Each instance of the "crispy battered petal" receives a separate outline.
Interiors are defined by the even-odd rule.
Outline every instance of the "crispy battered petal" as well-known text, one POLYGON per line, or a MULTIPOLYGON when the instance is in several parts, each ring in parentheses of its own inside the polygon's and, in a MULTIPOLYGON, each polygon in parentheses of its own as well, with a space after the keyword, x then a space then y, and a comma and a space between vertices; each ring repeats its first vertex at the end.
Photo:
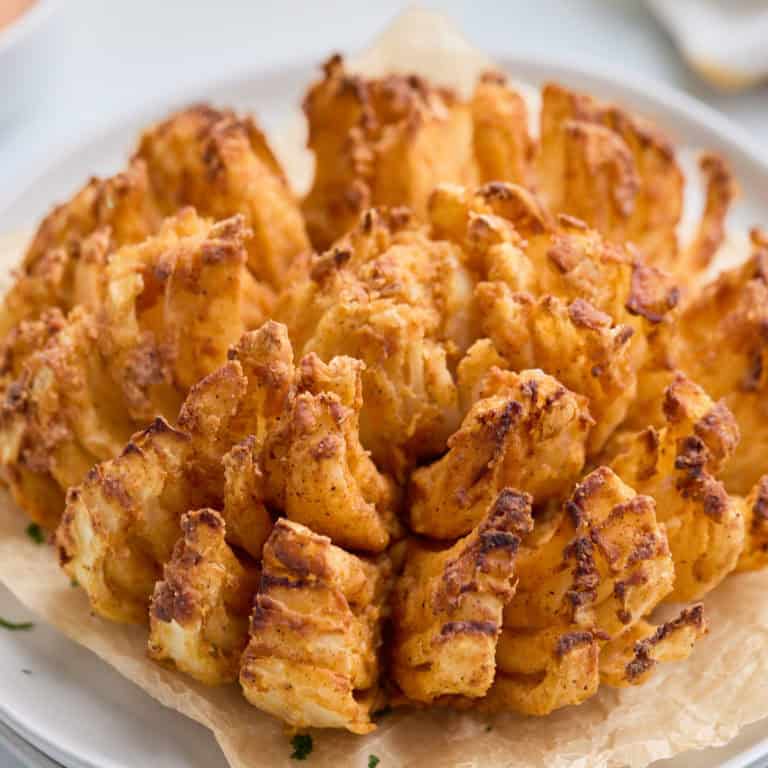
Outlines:
POLYGON ((744 546, 737 564, 736 571, 758 570, 768 566, 768 475, 764 475, 754 487, 746 498, 744 504, 745 538, 744 546))
POLYGON ((650 124, 614 105, 602 103, 587 95, 570 91, 551 82, 543 87, 540 136, 539 185, 552 210, 582 217, 614 242, 633 241, 652 262, 673 270, 678 254, 676 228, 682 213, 684 179, 669 142, 650 124), (581 196, 589 192, 589 202, 581 196))
MULTIPOLYGON (((478 168, 480 182, 503 180, 527 186, 535 186, 533 162, 535 153, 535 145, 528 131, 528 110, 524 98, 506 84, 506 77, 500 72, 487 72, 482 74, 476 86, 471 102, 474 129, 473 134, 473 149, 478 168)), ((441 182, 459 180, 444 178, 441 182)))
POLYGON ((118 458, 92 468, 81 485, 70 489, 67 498, 67 505, 55 537, 61 563, 68 575, 87 591, 93 611, 114 621, 143 623, 147 621, 147 605, 155 583, 161 576, 162 566, 170 557, 175 543, 181 533, 179 523, 182 513, 194 506, 179 480, 190 449, 190 438, 159 418, 148 428, 134 437, 118 458))
POLYGON ((477 709, 488 712, 513 711, 528 715, 543 716, 565 706, 578 704, 596 694, 599 684, 599 644, 593 632, 572 625, 554 628, 550 627, 532 631, 504 629, 498 642, 496 678, 486 697, 479 701, 477 709))
POLYGON ((505 488, 498 495, 479 524, 466 536, 447 549, 435 550, 415 541, 410 542, 403 573, 397 581, 393 601, 395 631, 392 674, 403 693, 411 699, 428 703, 441 696, 456 695, 479 697, 484 696, 494 679, 496 646, 501 627, 503 606, 512 598, 515 589, 514 560, 522 537, 533 529, 530 496, 505 488))
POLYGON ((391 75, 385 78, 368 80, 346 73, 341 56, 334 56, 324 65, 324 77, 310 88, 303 105, 309 125, 308 145, 315 157, 315 174, 312 188, 302 206, 309 234, 315 248, 324 249, 351 228, 365 209, 375 205, 406 205, 420 215, 425 212, 428 196, 437 182, 475 183, 476 171, 473 156, 473 117, 470 105, 463 103, 449 90, 432 86, 419 77, 391 75))
POLYGON ((185 513, 181 520, 182 538, 176 543, 171 560, 164 566, 163 579, 155 585, 150 610, 149 656, 155 660, 172 664, 178 669, 209 685, 233 682, 238 678, 240 658, 248 639, 248 614, 258 582, 258 568, 240 562, 225 541, 225 524, 220 514, 211 508, 185 513))
POLYGON ((588 398, 589 409, 594 421, 590 434, 589 453, 595 454, 624 419, 636 392, 636 374, 631 341, 635 330, 629 325, 614 324, 609 315, 599 311, 582 298, 567 303, 551 295, 535 299, 527 293, 513 293, 504 282, 484 282, 477 285, 475 296, 479 312, 482 316, 482 328, 504 359, 503 367, 515 370, 539 368, 555 377, 571 390, 588 398))
POLYGON ((717 476, 733 452, 739 437, 738 428, 733 417, 723 403, 714 404, 701 388, 680 374, 666 390, 663 408, 666 422, 663 428, 650 427, 636 434, 625 436, 611 465, 616 472, 640 492, 650 495, 656 500, 659 519, 665 523, 675 566, 675 588, 669 599, 677 601, 698 599, 716 586, 735 568, 745 542, 745 525, 742 500, 729 496, 717 476))
POLYGON ((389 580, 389 565, 386 558, 375 563, 355 556, 331 544, 330 540, 295 522, 280 518, 265 546, 261 581, 251 618, 249 642, 242 659, 240 682, 247 700, 261 709, 281 718, 295 728, 318 727, 338 727, 362 734, 376 729, 369 717, 378 697, 380 627, 389 580))
MULTIPOLYGON (((752 256, 743 265, 723 273, 696 296, 686 307, 672 330, 664 350, 668 365, 682 370, 705 389, 713 399, 721 399, 736 418, 742 438, 733 457, 724 470, 722 477, 728 489, 746 495, 758 481, 765 469, 765 457, 768 445, 768 401, 765 396, 768 379, 765 329, 768 325, 768 237, 756 229, 752 234, 752 256)), ((655 387, 665 385, 661 374, 656 377, 655 387)))
POLYGON ((5 342, 3 373, 4 404, 0 413, 0 433, 3 437, 2 472, 22 507, 41 523, 54 526, 60 513, 63 491, 80 482, 92 464, 116 456, 136 429, 159 414, 173 420, 190 385, 225 361, 227 346, 238 338, 243 329, 240 318, 241 278, 244 273, 243 224, 238 218, 212 224, 188 209, 164 223, 157 235, 137 246, 126 246, 115 253, 107 269, 100 306, 90 309, 78 306, 65 320, 49 310, 37 324, 22 324, 5 342))
POLYGON ((246 333, 231 353, 231 360, 193 387, 183 406, 176 430, 161 419, 132 439, 117 458, 97 465, 89 471, 82 485, 71 489, 56 537, 64 569, 86 589, 95 612, 118 621, 146 621, 146 610, 153 587, 180 534, 180 519, 185 512, 207 506, 222 510, 223 520, 232 522, 229 541, 257 558, 273 524, 264 502, 262 476, 258 462, 263 453, 265 436, 275 421, 283 417, 294 376, 286 330, 275 323, 267 323, 260 330, 246 333))
POLYGON ((360 439, 378 464, 403 480, 406 472, 419 458, 433 456, 444 449, 447 437, 459 423, 458 398, 451 370, 454 362, 472 342, 474 324, 471 315, 472 281, 462 264, 460 250, 450 243, 433 241, 425 229, 413 223, 408 213, 400 210, 369 210, 362 216, 356 229, 329 251, 313 260, 308 276, 280 296, 276 316, 288 325, 294 345, 300 354, 313 352, 326 361, 340 354, 363 360, 363 405, 360 414, 360 439))
POLYGON ((200 214, 219 219, 241 214, 250 234, 246 242, 249 268, 256 278, 275 288, 279 287, 292 260, 308 246, 301 215, 282 171, 263 135, 252 118, 238 116, 230 110, 218 110, 206 105, 196 105, 173 115, 168 119, 150 128, 142 137, 135 157, 146 163, 153 190, 163 209, 170 212, 184 205, 193 205, 200 214))
POLYGON ((677 265, 676 274, 683 285, 695 281, 697 275, 701 275, 711 263, 725 236, 725 220, 736 194, 736 183, 728 166, 723 158, 715 154, 705 153, 698 162, 706 189, 704 209, 694 238, 686 248, 682 257, 677 265))
POLYGON ((92 178, 70 201, 57 207, 43 220, 28 248, 14 283, 0 306, 0 337, 4 337, 20 321, 37 319, 46 308, 56 307, 65 312, 80 304, 93 307, 93 286, 100 281, 108 252, 114 247, 143 240, 159 228, 162 215, 152 195, 145 165, 142 161, 133 161, 125 171, 106 179, 92 178))
POLYGON ((245 255, 244 242, 249 233, 241 216, 214 223, 198 217, 192 209, 184 209, 176 217, 166 220, 157 235, 138 245, 125 247, 114 254, 107 268, 107 287, 103 310, 100 314, 101 346, 108 357, 115 378, 122 386, 129 412, 135 420, 146 420, 158 413, 172 419, 188 389, 225 360, 227 350, 243 332, 242 307, 245 255))
POLYGON ((335 358, 327 367, 313 354, 303 361, 299 387, 308 390, 298 394, 291 407, 290 422, 291 438, 286 460, 285 512, 288 518, 308 526, 318 533, 330 536, 335 543, 352 549, 379 552, 386 548, 391 537, 402 533, 394 511, 398 491, 391 479, 379 473, 369 456, 360 443, 358 417, 362 402, 361 362, 348 358, 335 358))
POLYGON ((676 618, 657 626, 642 620, 632 627, 625 633, 605 646, 600 655, 600 681, 617 688, 645 683, 658 663, 686 660, 692 652, 697 640, 708 632, 702 604, 697 604, 683 610, 676 618))
POLYGON ((639 332, 637 344, 676 305, 678 293, 669 283, 664 274, 644 263, 633 250, 604 240, 599 233, 580 220, 569 216, 552 217, 539 198, 523 188, 513 184, 493 182, 472 191, 455 186, 440 185, 430 199, 429 213, 434 235, 446 238, 462 246, 468 265, 484 279, 505 282, 511 290, 531 293, 536 296, 553 295, 566 300, 584 299, 617 322, 630 324, 639 332))
POLYGON ((591 421, 584 399, 566 389, 555 379, 536 370, 514 373, 493 368, 481 387, 481 398, 471 408, 458 431, 448 439, 448 454, 429 466, 419 468, 410 476, 410 523, 413 530, 435 538, 448 539, 465 534, 481 521, 489 505, 504 487, 509 486, 531 493, 537 502, 557 497, 571 487, 584 466, 586 438, 591 421))
POLYGON ((623 635, 657 605, 671 589, 674 573, 664 529, 657 522, 652 498, 637 495, 609 469, 602 466, 588 475, 576 488, 557 523, 538 533, 522 548, 517 560, 518 590, 504 612, 504 625, 497 656, 498 676, 483 706, 493 710, 510 708, 528 714, 540 715, 569 704, 579 703, 596 692, 599 681, 598 659, 601 643, 623 635))

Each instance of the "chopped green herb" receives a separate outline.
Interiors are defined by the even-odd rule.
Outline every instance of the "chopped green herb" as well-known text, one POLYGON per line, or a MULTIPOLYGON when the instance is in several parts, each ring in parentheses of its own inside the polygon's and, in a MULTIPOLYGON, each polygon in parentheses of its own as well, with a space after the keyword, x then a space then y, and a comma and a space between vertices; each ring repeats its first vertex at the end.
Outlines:
POLYGON ((380 759, 378 756, 371 754, 368 758, 368 768, 375 768, 380 764, 380 759))
POLYGON ((388 705, 381 709, 374 712, 372 716, 377 719, 385 717, 392 713, 392 707, 388 705))
POLYGON ((34 626, 34 622, 22 622, 18 623, 12 622, 0 617, 0 628, 6 629, 12 631, 23 631, 32 629, 34 626))
POLYGON ((79 584, 77 580, 73 578, 72 580, 71 578, 70 585, 71 587, 75 588, 79 587, 79 584))
POLYGON ((291 755, 291 759, 300 760, 306 760, 313 749, 313 740, 311 735, 307 734, 296 734, 291 741, 291 745, 293 748, 293 752, 291 755))
POLYGON ((45 535, 43 531, 38 524, 34 523, 30 523, 26 528, 26 532, 29 538, 33 540, 35 543, 40 544, 44 543, 45 539, 45 535))

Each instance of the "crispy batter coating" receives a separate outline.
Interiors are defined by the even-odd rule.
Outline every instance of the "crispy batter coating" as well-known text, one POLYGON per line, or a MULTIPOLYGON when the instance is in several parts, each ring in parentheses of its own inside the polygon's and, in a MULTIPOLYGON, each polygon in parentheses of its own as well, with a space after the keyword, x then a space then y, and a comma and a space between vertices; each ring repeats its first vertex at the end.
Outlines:
POLYGON ((472 191, 447 184, 438 186, 430 199, 429 213, 434 237, 446 238, 462 246, 469 266, 487 280, 504 282, 514 291, 528 292, 537 296, 553 295, 566 300, 584 299, 617 322, 629 324, 643 337, 676 305, 678 293, 661 272, 645 264, 632 250, 604 240, 599 233, 578 219, 568 216, 553 216, 537 196, 515 184, 492 182, 472 191))
POLYGON ((250 640, 241 660, 240 681, 245 696, 253 705, 283 719, 294 728, 319 727, 338 727, 363 735, 375 729, 370 717, 378 698, 379 663, 377 655, 381 640, 381 620, 386 614, 386 597, 390 581, 388 560, 369 561, 351 554, 331 544, 330 540, 295 522, 279 519, 264 548, 261 582, 255 600, 250 627, 250 640))
POLYGON ((162 219, 162 214, 151 193, 145 162, 133 161, 123 172, 106 179, 93 178, 68 202, 57 207, 43 220, 27 250, 13 285, 0 306, 0 337, 4 337, 20 321, 37 319, 46 308, 57 307, 66 312, 78 305, 92 306, 94 282, 98 282, 110 250, 125 244, 139 242, 156 231, 162 219))
MULTIPOLYGON (((536 186, 534 165, 536 146, 528 131, 528 109, 524 98, 506 84, 506 77, 502 73, 491 71, 482 74, 477 83, 471 102, 473 121, 473 149, 478 168, 480 182, 486 182, 502 180, 530 187, 536 186)), ((454 181, 446 177, 438 180, 441 182, 454 181)))
POLYGON ((579 703, 595 693, 599 684, 600 643, 622 636, 656 606, 671 589, 674 576, 673 565, 663 528, 657 523, 653 499, 636 494, 609 469, 602 466, 588 475, 576 488, 556 523, 537 534, 521 549, 516 564, 519 588, 504 612, 504 627, 498 648, 496 680, 481 707, 493 710, 510 709, 527 714, 541 715, 569 704, 579 703))
POLYGON ((38 323, 22 325, 7 339, 3 372, 4 400, 0 417, 2 471, 18 502, 34 518, 45 525, 55 524, 60 512, 63 491, 80 482, 92 464, 116 456, 136 429, 158 415, 172 420, 190 386, 225 360, 227 347, 241 335, 241 279, 244 273, 243 220, 236 218, 213 224, 187 209, 161 227, 157 235, 138 246, 126 246, 115 253, 107 269, 101 305, 91 310, 78 306, 64 322, 58 314, 47 312, 38 323), (53 485, 60 486, 57 505, 50 503, 57 494, 53 485))
MULTIPOLYGON (((721 399, 738 421, 741 440, 722 475, 728 490, 746 495, 765 471, 765 456, 768 449, 768 408, 765 393, 768 386, 768 367, 765 363, 767 345, 765 329, 768 324, 768 236, 755 229, 752 234, 752 255, 743 265, 725 272, 704 288, 685 306, 679 319, 658 342, 660 349, 656 366, 641 385, 641 400, 637 407, 640 414, 653 414, 650 403, 659 402, 661 393, 672 377, 674 369, 680 369, 704 388, 713 399, 721 399)), ((647 423, 659 423, 657 415, 647 423)))
POLYGON ((155 585, 150 611, 149 656, 156 660, 169 663, 200 681, 212 685, 237 681, 241 657, 248 638, 248 617, 253 597, 258 586, 259 572, 254 565, 241 563, 225 541, 225 523, 220 514, 211 508, 186 513, 181 520, 182 538, 176 543, 171 560, 164 566, 163 579, 155 585))
POLYGON ((328 367, 313 354, 304 360, 300 386, 308 390, 298 394, 292 405, 290 416, 291 442, 286 457, 287 466, 285 500, 285 512, 288 517, 330 537, 337 544, 353 549, 383 551, 392 537, 401 534, 400 524, 394 514, 397 490, 391 479, 379 473, 359 439, 359 414, 362 403, 362 363, 350 358, 335 358, 328 367), (335 379, 332 390, 320 389, 335 379))
POLYGON ((222 510, 223 520, 232 522, 229 541, 258 559, 273 522, 264 502, 261 480, 254 454, 259 457, 272 423, 284 413, 294 373, 290 347, 284 327, 269 322, 258 331, 246 333, 231 354, 232 359, 193 388, 182 407, 177 430, 161 418, 131 440, 116 459, 98 464, 89 472, 81 486, 71 489, 56 537, 64 569, 87 591, 95 612, 119 621, 146 622, 149 598, 180 534, 180 519, 185 512, 207 506, 222 510))
POLYGON ((744 501, 745 540, 743 549, 740 555, 736 570, 741 571, 762 569, 768 565, 768 475, 763 475, 744 501))
POLYGON ((610 104, 600 102, 588 95, 570 91, 560 85, 549 83, 542 90, 542 103, 538 176, 541 189, 552 209, 582 218, 614 242, 633 241, 654 264, 673 265, 677 254, 676 228, 682 213, 684 179, 670 144, 651 124, 610 104))
POLYGON ((505 487, 497 496, 478 525, 466 536, 447 549, 435 550, 413 539, 409 544, 404 571, 396 583, 393 601, 394 638, 392 676, 405 695, 411 699, 428 703, 441 696, 456 695, 479 697, 484 696, 494 679, 496 646, 501 629, 503 607, 513 597, 515 588, 514 562, 522 537, 533 529, 530 496, 505 487))
POLYGON ((466 534, 482 520, 489 506, 504 487, 518 488, 531 494, 538 503, 567 494, 584 467, 586 438, 591 422, 585 400, 566 389, 555 379, 536 370, 514 373, 493 368, 485 378, 480 391, 481 398, 471 407, 459 430, 448 439, 448 452, 433 464, 416 469, 411 477, 409 493, 410 505, 410 526, 416 532, 440 539, 449 539, 466 534))
POLYGON ((610 316, 596 309, 586 300, 576 299, 568 304, 555 296, 543 296, 537 299, 526 293, 513 293, 506 283, 498 281, 478 283, 475 294, 478 310, 482 317, 482 329, 503 359, 502 367, 518 370, 540 368, 555 377, 571 390, 588 398, 589 410, 595 420, 590 433, 589 454, 597 453, 612 433, 623 421, 636 394, 637 379, 631 341, 635 330, 631 326, 613 323, 610 316))
POLYGON ((92 468, 81 485, 71 488, 67 496, 67 505, 56 535, 56 541, 62 566, 69 576, 85 589, 95 612, 114 621, 146 623, 148 602, 156 581, 162 576, 162 564, 170 559, 174 545, 181 533, 180 520, 182 513, 196 506, 179 480, 191 446, 189 436, 171 427, 159 417, 152 425, 134 438, 117 458, 92 468))
POLYGON ((704 608, 700 602, 682 610, 678 616, 657 626, 641 620, 622 635, 605 646, 600 655, 600 682, 620 688, 630 685, 641 685, 648 679, 659 662, 683 661, 689 657, 696 643, 707 631, 707 624, 704 618, 704 608))
POLYGON ((309 246, 300 213, 283 173, 263 134, 251 117, 240 117, 230 110, 218 110, 206 105, 196 105, 173 115, 145 132, 134 157, 145 162, 153 191, 162 209, 171 212, 185 205, 193 205, 203 215, 219 219, 241 214, 250 232, 247 242, 248 266, 255 277, 275 288, 280 287, 292 260, 309 246))
POLYGON ((363 360, 363 402, 360 414, 360 439, 378 464, 403 480, 407 469, 420 458, 433 456, 444 449, 446 439, 459 423, 458 395, 450 368, 474 339, 471 313, 472 281, 461 263, 461 253, 455 245, 430 239, 425 228, 416 224, 407 212, 399 210, 366 210, 357 227, 329 251, 313 259, 308 275, 280 296, 275 316, 287 324, 298 355, 313 352, 326 361, 340 354, 363 360))
POLYGON ((680 374, 666 390, 663 405, 665 425, 658 429, 652 426, 634 434, 622 437, 617 454, 610 464, 619 476, 642 493, 652 496, 656 500, 659 519, 665 524, 675 565, 675 587, 669 598, 677 602, 698 599, 719 584, 735 567, 745 542, 745 525, 742 500, 728 495, 718 476, 738 443, 738 428, 732 415, 722 402, 715 404, 701 388, 680 374))
POLYGON ((402 205, 410 207, 419 215, 424 214, 428 197, 437 182, 475 183, 477 172, 473 157, 473 117, 470 105, 462 102, 450 90, 435 87, 418 77, 392 75, 379 80, 370 80, 347 74, 341 56, 334 56, 324 65, 324 77, 310 88, 303 104, 309 127, 308 145, 315 157, 315 174, 312 188, 302 206, 309 234, 315 248, 324 249, 353 227, 364 209, 377 205, 402 205))

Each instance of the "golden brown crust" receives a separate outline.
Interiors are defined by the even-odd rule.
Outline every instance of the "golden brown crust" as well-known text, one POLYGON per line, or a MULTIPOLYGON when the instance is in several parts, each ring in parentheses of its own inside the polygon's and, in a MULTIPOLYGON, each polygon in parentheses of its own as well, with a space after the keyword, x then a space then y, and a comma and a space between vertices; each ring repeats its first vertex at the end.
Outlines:
POLYGON ((389 566, 386 558, 374 563, 352 555, 331 544, 330 540, 297 523, 282 519, 277 522, 264 548, 263 571, 251 618, 249 643, 242 657, 240 680, 244 695, 254 705, 281 718, 295 728, 318 727, 339 727, 362 735, 376 729, 370 718, 378 699, 380 626, 389 584, 389 566))
POLYGON ((513 596, 515 587, 514 560, 523 536, 533 529, 530 496, 505 487, 490 505, 484 517, 470 533, 448 549, 434 550, 412 540, 406 555, 404 571, 397 581, 393 598, 395 634, 392 649, 393 656, 392 677, 405 695, 413 700, 428 702, 442 696, 483 697, 494 680, 496 645, 501 629, 503 607, 513 596))
POLYGON ((348 74, 341 56, 334 56, 325 65, 323 79, 313 85, 305 96, 304 109, 309 125, 309 146, 315 157, 315 174, 312 188, 302 206, 311 240, 317 248, 324 249, 351 228, 365 209, 377 205, 406 205, 419 214, 424 214, 429 193, 437 182, 475 183, 476 173, 472 153, 472 113, 469 105, 460 102, 450 90, 434 87, 420 77, 394 75, 372 80, 348 74))
POLYGON ((182 537, 175 545, 171 559, 165 564, 162 580, 155 585, 149 613, 150 617, 149 656, 155 660, 173 665, 178 669, 209 685, 237 681, 241 654, 247 642, 248 618, 253 595, 258 583, 258 569, 251 564, 242 564, 225 542, 225 523, 220 514, 211 508, 186 513, 181 520, 182 537))

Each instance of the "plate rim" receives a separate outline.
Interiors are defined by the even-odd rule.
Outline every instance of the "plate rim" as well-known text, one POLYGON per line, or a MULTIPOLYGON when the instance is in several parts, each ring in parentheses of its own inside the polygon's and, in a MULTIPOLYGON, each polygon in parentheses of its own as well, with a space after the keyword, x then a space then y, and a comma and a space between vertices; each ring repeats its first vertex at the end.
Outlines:
MULTIPOLYGON (((652 78, 621 70, 613 72, 596 60, 587 58, 553 57, 547 55, 493 51, 488 54, 494 64, 514 77, 518 70, 538 71, 537 81, 561 80, 587 91, 608 91, 627 96, 627 102, 641 102, 652 106, 657 113, 669 115, 669 119, 692 126, 753 165, 757 176, 764 177, 768 189, 768 150, 746 130, 715 108, 678 88, 652 78)), ((302 57, 271 66, 241 70, 222 78, 196 84, 169 98, 152 99, 139 109, 125 110, 102 121, 77 141, 38 156, 38 160, 25 170, 23 183, 11 176, 8 193, 0 196, 0 216, 70 158, 91 144, 107 141, 130 124, 149 124, 171 110, 206 99, 214 99, 217 92, 243 91, 258 80, 267 81, 278 78, 319 75, 320 63, 316 58, 302 57)), ((45 751, 46 756, 72 766, 92 766, 75 753, 64 753, 39 730, 34 731, 14 717, 6 702, 0 701, 0 722, 34 748, 45 751)), ((744 768, 768 753, 768 736, 723 764, 729 768, 744 768)), ((91 174, 85 169, 83 183, 91 174)))

